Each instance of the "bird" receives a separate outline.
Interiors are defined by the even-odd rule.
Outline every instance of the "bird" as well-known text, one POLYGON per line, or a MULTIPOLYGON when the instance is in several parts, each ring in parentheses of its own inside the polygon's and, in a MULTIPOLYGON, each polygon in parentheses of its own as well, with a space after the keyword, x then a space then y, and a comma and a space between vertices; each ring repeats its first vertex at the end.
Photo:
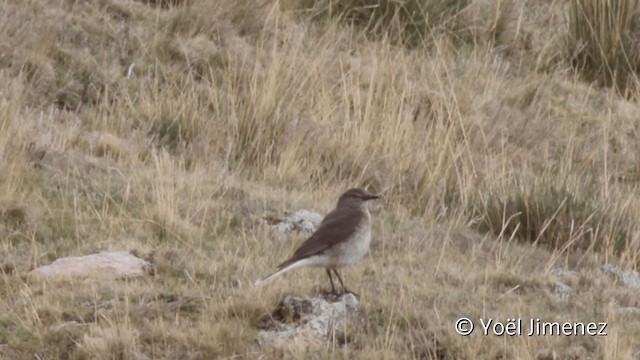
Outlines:
POLYGON ((346 288, 337 269, 351 265, 362 259, 368 251, 371 240, 371 217, 368 207, 368 201, 381 197, 359 188, 351 188, 343 193, 338 200, 336 208, 326 215, 315 232, 299 246, 292 256, 280 264, 274 272, 260 280, 256 281, 255 285, 260 286, 289 271, 304 267, 324 267, 329 278, 333 295, 337 294, 332 275, 332 271, 337 277, 344 293, 353 293, 346 288))

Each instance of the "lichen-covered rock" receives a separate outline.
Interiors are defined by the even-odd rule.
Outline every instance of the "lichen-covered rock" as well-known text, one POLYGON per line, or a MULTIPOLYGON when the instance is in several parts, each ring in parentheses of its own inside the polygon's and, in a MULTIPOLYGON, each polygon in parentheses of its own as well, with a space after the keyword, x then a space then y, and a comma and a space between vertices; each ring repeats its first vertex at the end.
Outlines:
POLYGON ((51 264, 39 267, 33 270, 32 273, 47 276, 69 276, 107 278, 124 278, 142 276, 148 274, 152 271, 152 265, 148 262, 133 255, 128 252, 100 252, 100 253, 83 256, 62 258, 58 259, 51 264))
POLYGON ((322 217, 320 214, 302 209, 286 215, 283 219, 279 219, 272 224, 272 228, 278 233, 283 234, 287 234, 296 231, 308 235, 312 234, 318 227, 322 221, 322 217))
POLYGON ((264 330, 260 332, 260 345, 265 346, 302 350, 320 346, 331 339, 335 339, 338 333, 345 328, 345 322, 349 322, 358 326, 363 326, 364 311, 358 300, 353 294, 348 293, 334 299, 326 299, 321 297, 297 296, 287 296, 272 314, 261 319, 264 330), (328 300, 337 300, 332 302, 328 300))
POLYGON ((640 289, 640 273, 636 271, 626 271, 622 270, 619 266, 612 264, 606 264, 600 267, 604 272, 608 273, 614 276, 626 286, 631 288, 640 289))
POLYGON ((553 295, 559 300, 564 301, 568 301, 571 296, 572 292, 572 288, 569 286, 559 281, 555 283, 553 295))

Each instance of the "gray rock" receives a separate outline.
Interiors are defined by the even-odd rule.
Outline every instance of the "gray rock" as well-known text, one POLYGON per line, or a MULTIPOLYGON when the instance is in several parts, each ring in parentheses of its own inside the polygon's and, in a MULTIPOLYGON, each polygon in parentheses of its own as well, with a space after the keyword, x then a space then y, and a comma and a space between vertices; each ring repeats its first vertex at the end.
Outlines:
POLYGON ((572 291, 572 287, 566 284, 574 284, 579 280, 579 275, 576 271, 570 270, 566 268, 554 268, 548 272, 556 279, 553 286, 553 293, 554 297, 561 301, 567 301, 571 297, 572 291))
POLYGON ((303 350, 324 344, 327 340, 336 339, 340 331, 344 329, 345 322, 350 321, 363 326, 363 309, 356 297, 350 293, 340 296, 334 303, 320 297, 299 296, 287 296, 271 315, 264 318, 262 327, 266 329, 261 331, 259 335, 259 341, 262 346, 303 350))
POLYGON ((564 279, 569 278, 574 278, 578 276, 578 274, 576 271, 570 270, 566 268, 555 268, 551 270, 550 269, 550 274, 564 279))
POLYGON ((620 307, 615 310, 617 312, 615 313, 626 315, 633 315, 637 316, 640 315, 640 308, 634 307, 620 307))
POLYGON ((286 215, 285 217, 274 224, 272 224, 272 228, 277 232, 281 234, 287 234, 295 231, 300 232, 306 235, 310 235, 315 231, 322 221, 322 215, 302 209, 286 215))
POLYGON ((616 277, 620 281, 626 286, 631 288, 640 289, 640 273, 636 271, 626 271, 622 270, 619 266, 612 264, 606 264, 601 266, 601 270, 616 277))
POLYGON ((122 278, 142 276, 150 273, 152 269, 152 265, 148 262, 137 257, 127 252, 100 252, 100 253, 83 256, 62 258, 58 259, 51 264, 39 267, 33 270, 32 273, 50 277, 51 276, 72 276, 102 278, 122 278))
POLYGON ((565 301, 569 300, 570 297, 572 293, 572 288, 569 286, 561 282, 556 282, 555 285, 554 291, 554 295, 558 300, 565 301))

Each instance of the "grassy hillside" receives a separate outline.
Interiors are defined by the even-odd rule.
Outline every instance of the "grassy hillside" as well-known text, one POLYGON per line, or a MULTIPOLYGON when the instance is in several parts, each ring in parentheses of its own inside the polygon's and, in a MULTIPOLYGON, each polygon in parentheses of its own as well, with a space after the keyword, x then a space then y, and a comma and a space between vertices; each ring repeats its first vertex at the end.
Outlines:
POLYGON ((597 268, 608 261, 631 271, 640 265, 640 193, 640 160, 638 85, 640 23, 637 1, 591 1, 461 0, 355 1, 143 0, 10 0, 0 3, 0 356, 9 359, 299 358, 542 359, 627 359, 640 354, 640 315, 618 313, 618 307, 640 307, 637 290, 622 287, 597 268), (251 285, 291 253, 302 235, 277 240, 264 218, 303 208, 326 214, 342 191, 353 186, 365 187, 385 198, 373 208, 374 242, 369 256, 343 274, 366 308, 366 328, 350 332, 348 346, 313 349, 264 349, 257 345, 257 321, 287 293, 314 293, 327 284, 323 270, 298 270, 260 290, 251 285), (28 275, 29 270, 64 256, 81 255, 107 249, 128 250, 154 262, 154 277, 127 281, 42 280, 28 275), (459 317, 609 322, 608 337, 507 337, 455 334, 453 322, 459 317), (571 300, 560 301, 553 297, 557 268, 573 270, 571 300))

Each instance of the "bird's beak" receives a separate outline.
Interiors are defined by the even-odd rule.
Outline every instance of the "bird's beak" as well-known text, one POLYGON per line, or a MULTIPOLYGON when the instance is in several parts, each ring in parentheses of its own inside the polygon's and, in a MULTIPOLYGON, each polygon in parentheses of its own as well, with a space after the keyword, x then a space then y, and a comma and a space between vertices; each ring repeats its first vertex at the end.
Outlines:
POLYGON ((366 201, 374 199, 379 199, 380 197, 381 196, 371 194, 369 195, 364 196, 364 200, 366 201))

